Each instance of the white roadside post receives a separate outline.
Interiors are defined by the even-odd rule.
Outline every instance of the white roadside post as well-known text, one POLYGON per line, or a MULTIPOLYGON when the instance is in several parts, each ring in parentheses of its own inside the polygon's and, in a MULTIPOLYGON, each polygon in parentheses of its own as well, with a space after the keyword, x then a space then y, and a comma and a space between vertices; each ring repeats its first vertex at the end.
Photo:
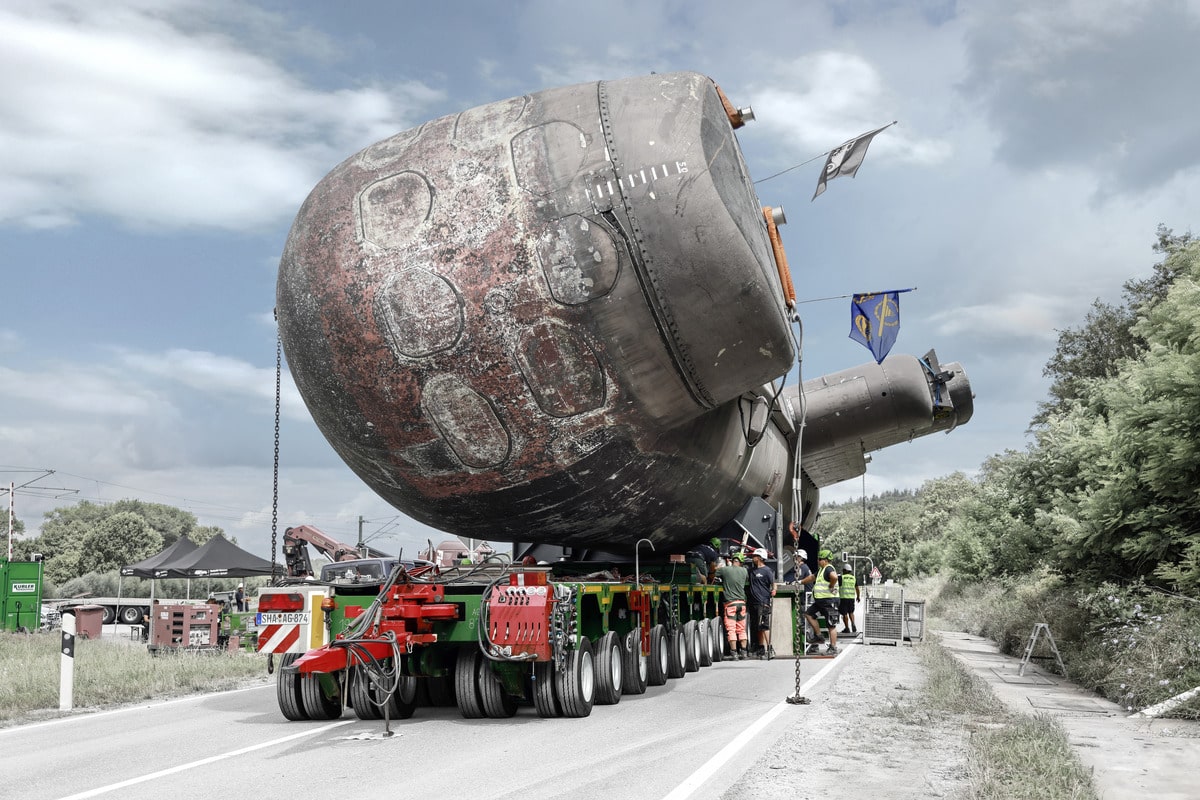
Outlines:
POLYGON ((73 680, 76 625, 76 616, 72 614, 62 614, 62 641, 60 667, 60 688, 59 709, 65 711, 73 710, 73 680))

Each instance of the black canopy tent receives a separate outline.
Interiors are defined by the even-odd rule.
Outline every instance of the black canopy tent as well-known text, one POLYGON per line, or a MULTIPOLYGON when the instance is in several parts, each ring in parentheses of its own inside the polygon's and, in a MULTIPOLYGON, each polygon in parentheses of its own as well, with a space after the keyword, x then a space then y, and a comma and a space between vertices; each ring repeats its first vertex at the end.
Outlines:
MULTIPOLYGON (((201 547, 171 560, 160 563, 154 569, 154 576, 158 578, 170 577, 183 578, 205 577, 210 578, 259 576, 272 574, 271 562, 242 549, 218 534, 201 547)), ((275 564, 275 571, 282 573, 283 565, 275 564)))
POLYGON ((151 578, 151 599, 154 594, 154 586, 153 582, 156 576, 156 570, 164 563, 186 556, 197 550, 198 546, 185 536, 180 536, 174 543, 158 553, 131 565, 122 566, 119 572, 119 577, 117 599, 117 609, 119 614, 124 577, 151 578))
POLYGON ((198 546, 185 536, 180 536, 174 543, 158 553, 131 565, 123 566, 120 570, 120 576, 125 577, 156 578, 155 570, 165 563, 183 557, 197 550, 198 546))

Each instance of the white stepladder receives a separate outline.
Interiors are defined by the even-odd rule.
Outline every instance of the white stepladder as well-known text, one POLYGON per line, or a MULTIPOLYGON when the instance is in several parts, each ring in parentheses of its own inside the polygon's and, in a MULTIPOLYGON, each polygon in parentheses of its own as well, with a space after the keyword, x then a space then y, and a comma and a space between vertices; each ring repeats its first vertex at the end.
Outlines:
POLYGON ((1044 623, 1035 623, 1017 674, 1023 677, 1025 669, 1031 658, 1049 658, 1049 656, 1032 656, 1039 636, 1043 633, 1053 653, 1063 677, 1067 677, 1067 671, 1048 625, 1044 623))

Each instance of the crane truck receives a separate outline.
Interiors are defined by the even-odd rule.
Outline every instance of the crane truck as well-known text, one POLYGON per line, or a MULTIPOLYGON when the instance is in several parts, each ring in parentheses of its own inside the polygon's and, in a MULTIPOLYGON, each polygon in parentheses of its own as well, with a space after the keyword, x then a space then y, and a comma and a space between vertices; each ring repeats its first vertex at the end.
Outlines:
POLYGON ((499 556, 419 577, 400 566, 376 585, 277 584, 259 594, 260 650, 282 656, 277 685, 278 705, 286 719, 328 719, 351 707, 362 718, 406 718, 423 704, 454 703, 465 717, 507 717, 527 702, 542 716, 586 717, 595 703, 612 703, 722 658, 721 589, 694 576, 685 559, 690 546, 715 536, 732 548, 759 536, 788 568, 783 530, 814 531, 820 488, 863 474, 868 452, 967 423, 974 407, 970 384, 960 364, 900 355, 787 386, 784 381, 797 362, 795 289, 779 232, 785 214, 758 201, 735 134, 754 114, 734 105, 709 77, 683 71, 549 89, 442 117, 369 146, 331 171, 304 201, 286 241, 276 288, 280 336, 295 383, 317 425, 338 454, 376 493, 409 516, 460 537, 516 542, 511 561, 499 556))

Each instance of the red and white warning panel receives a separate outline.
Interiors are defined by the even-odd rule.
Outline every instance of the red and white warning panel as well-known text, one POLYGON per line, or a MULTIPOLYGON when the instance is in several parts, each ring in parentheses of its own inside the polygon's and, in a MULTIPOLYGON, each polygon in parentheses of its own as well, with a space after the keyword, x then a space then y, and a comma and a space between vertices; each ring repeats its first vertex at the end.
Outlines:
POLYGON ((284 654, 289 653, 304 653, 328 643, 328 636, 321 604, 326 595, 323 589, 282 587, 264 587, 259 594, 258 610, 255 622, 258 629, 258 651, 262 653, 284 654))

